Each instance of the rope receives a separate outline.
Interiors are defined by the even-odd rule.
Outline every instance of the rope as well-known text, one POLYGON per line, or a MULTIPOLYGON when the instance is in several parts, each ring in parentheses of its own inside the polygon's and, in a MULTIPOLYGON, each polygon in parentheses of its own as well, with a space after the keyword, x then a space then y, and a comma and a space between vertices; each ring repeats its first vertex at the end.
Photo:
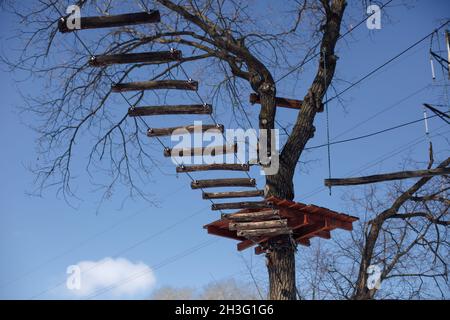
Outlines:
MULTIPOLYGON (((331 155, 330 140, 330 136, 329 115, 329 110, 327 100, 328 102, 327 93, 327 66, 326 61, 327 57, 326 54, 326 50, 324 47, 323 53, 323 57, 324 79, 324 89, 325 101, 324 105, 326 113, 326 125, 327 145, 327 149, 328 171, 328 176, 330 180, 331 178, 331 155)), ((331 186, 329 186, 329 194, 331 197, 331 190, 332 190, 331 186)))

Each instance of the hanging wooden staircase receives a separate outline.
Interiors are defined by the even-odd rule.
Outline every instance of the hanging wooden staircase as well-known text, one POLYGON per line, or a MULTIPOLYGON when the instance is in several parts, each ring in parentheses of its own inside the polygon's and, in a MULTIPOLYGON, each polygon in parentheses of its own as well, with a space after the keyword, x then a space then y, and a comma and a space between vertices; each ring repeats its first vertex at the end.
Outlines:
MULTIPOLYGON (((352 223, 358 218, 345 215, 324 208, 278 199, 272 197, 261 201, 252 201, 213 203, 211 209, 221 211, 221 218, 203 227, 211 234, 238 240, 237 249, 242 250, 255 245, 257 255, 270 249, 269 244, 274 241, 280 241, 290 235, 293 240, 303 245, 308 245, 312 237, 330 238, 330 231, 338 228, 351 231, 352 223), (233 213, 223 213, 222 210, 236 210, 240 210, 233 213)), ((232 177, 217 179, 195 180, 191 181, 191 189, 201 189, 203 199, 208 200, 239 198, 264 198, 264 191, 257 188, 256 180, 250 177, 250 165, 246 163, 220 163, 185 165, 181 163, 176 166, 176 173, 190 173, 202 171, 217 171, 244 172, 247 178, 232 177), (250 190, 240 190, 205 192, 204 189, 215 188, 237 188, 254 188, 250 190)), ((168 51, 146 52, 124 52, 95 55, 89 58, 89 65, 94 68, 125 64, 143 64, 154 65, 180 61, 183 55, 180 50, 172 49, 168 51)), ((160 21, 160 12, 154 11, 95 17, 81 17, 80 30, 88 29, 107 28, 141 24, 156 23, 160 21)), ((128 117, 170 116, 181 115, 213 115, 213 105, 205 104, 183 104, 140 106, 131 106, 128 111, 128 117)), ((112 92, 121 93, 130 91, 169 90, 198 91, 199 83, 193 80, 166 79, 160 80, 113 83, 111 87, 112 92)), ((188 157, 234 154, 237 160, 238 144, 224 144, 226 145, 186 148, 164 148, 163 157, 183 158, 188 157)), ((157 138, 169 135, 210 131, 224 133, 224 125, 215 123, 199 126, 191 124, 165 128, 148 128, 147 136, 157 138)), ((300 109, 303 101, 277 97, 276 106, 294 109, 300 109)), ((67 17, 61 17, 58 23, 59 32, 65 33, 76 31, 67 27, 67 17)), ((250 104, 261 103, 259 95, 250 94, 250 104)))

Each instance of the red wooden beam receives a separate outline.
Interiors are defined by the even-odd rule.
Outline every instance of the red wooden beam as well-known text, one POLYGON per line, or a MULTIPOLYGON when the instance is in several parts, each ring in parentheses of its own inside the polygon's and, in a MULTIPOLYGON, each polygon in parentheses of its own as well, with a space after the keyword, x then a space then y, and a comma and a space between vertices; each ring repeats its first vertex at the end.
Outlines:
POLYGON ((237 236, 236 232, 231 231, 227 229, 224 229, 213 226, 207 226, 207 231, 209 234, 213 234, 219 236, 229 238, 236 240, 244 240, 245 238, 237 236))

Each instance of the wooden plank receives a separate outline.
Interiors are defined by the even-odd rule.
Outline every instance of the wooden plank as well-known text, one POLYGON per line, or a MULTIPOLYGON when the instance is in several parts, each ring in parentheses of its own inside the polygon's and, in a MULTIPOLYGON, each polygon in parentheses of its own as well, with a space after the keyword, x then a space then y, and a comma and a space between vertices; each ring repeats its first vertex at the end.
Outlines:
POLYGON ((297 242, 304 239, 308 239, 314 236, 323 231, 327 231, 329 230, 329 226, 324 222, 322 223, 317 223, 310 225, 307 226, 298 230, 295 230, 296 238, 297 242))
MULTIPOLYGON (((140 24, 155 23, 160 22, 160 14, 158 10, 153 10, 149 12, 130 13, 126 14, 114 15, 103 16, 81 17, 80 20, 80 26, 81 30, 86 29, 106 28, 140 24)), ((58 22, 58 28, 61 33, 65 33, 75 31, 78 29, 69 29, 66 22, 68 18, 68 16, 65 17, 61 17, 58 22)))
POLYGON ((287 228, 287 220, 285 219, 280 219, 278 220, 261 221, 255 222, 231 222, 229 225, 229 230, 240 230, 257 229, 278 228, 283 227, 287 228))
POLYGON ((182 52, 179 50, 172 50, 170 51, 149 52, 137 53, 128 53, 105 55, 98 55, 92 56, 89 60, 89 65, 93 67, 102 67, 111 65, 116 64, 127 64, 138 63, 155 64, 159 64, 166 63, 174 61, 179 61, 182 57, 182 52))
MULTIPOLYGON (((276 106, 281 107, 283 107, 293 109, 300 109, 302 104, 302 100, 289 99, 280 97, 276 97, 276 106)), ((257 94, 253 93, 251 94, 250 95, 250 103, 253 104, 260 104, 260 96, 257 94)))
POLYGON ((174 134, 182 134, 187 133, 204 132, 209 130, 211 131, 224 132, 224 125, 189 125, 187 126, 176 127, 166 128, 152 128, 148 129, 147 134, 148 137, 163 136, 168 136, 174 134), (174 133, 178 130, 179 132, 174 133))
POLYGON ((249 191, 243 191, 221 192, 203 192, 202 197, 204 199, 217 199, 234 198, 255 197, 263 197, 264 195, 264 191, 262 190, 251 190, 249 191))
POLYGON ((261 229, 245 230, 241 230, 237 231, 237 235, 239 236, 246 237, 258 237, 263 236, 265 237, 270 236, 270 237, 278 235, 282 235, 291 234, 292 230, 285 228, 270 228, 266 229, 261 229))
POLYGON ((203 105, 199 104, 200 105, 175 105, 153 106, 148 106, 129 108, 128 115, 133 117, 138 116, 168 115, 185 114, 212 114, 212 106, 207 104, 203 105))
POLYGON ((193 148, 174 148, 176 149, 166 148, 164 151, 164 157, 170 157, 172 156, 177 157, 196 156, 209 155, 213 156, 223 154, 232 153, 236 153, 238 149, 238 145, 237 143, 233 145, 213 146, 193 148))
POLYGON ((247 164, 225 164, 221 163, 223 164, 216 164, 194 165, 181 165, 176 167, 176 172, 180 173, 187 172, 207 171, 214 170, 220 170, 241 171, 249 171, 249 165, 247 164))
POLYGON ((278 219, 280 218, 278 210, 275 210, 269 209, 267 210, 263 210, 255 212, 243 213, 224 214, 222 215, 222 219, 226 219, 238 222, 239 221, 243 222, 248 221, 268 220, 271 219, 278 219))
POLYGON ((211 207, 212 210, 220 210, 239 209, 250 209, 267 208, 268 204, 264 201, 248 201, 246 202, 222 203, 214 204, 211 207))
POLYGON ((375 183, 379 182, 396 180, 412 178, 423 177, 429 177, 439 175, 443 175, 450 174, 450 167, 446 168, 438 168, 426 170, 406 171, 375 175, 366 176, 350 178, 336 179, 325 179, 325 186, 336 186, 357 185, 375 183))
POLYGON ((256 185, 256 183, 255 179, 247 178, 230 178, 226 179, 220 179, 200 180, 196 180, 191 182, 191 188, 194 189, 208 188, 219 187, 252 187, 256 185))
POLYGON ((317 233, 316 232, 316 236, 324 239, 331 239, 331 235, 330 231, 324 230, 325 231, 321 231, 317 233))
POLYGON ((113 92, 139 91, 144 90, 172 89, 179 90, 187 90, 198 91, 198 81, 173 80, 160 80, 158 81, 144 81, 125 83, 117 83, 112 85, 111 88, 113 92))
MULTIPOLYGON (((294 218, 290 217, 287 222, 288 223, 288 227, 293 230, 294 234, 295 234, 295 229, 294 231, 293 229, 305 226, 309 223, 307 216, 308 215, 303 215, 305 216, 298 216, 294 218)), ((262 243, 271 239, 267 237, 263 237, 257 240, 253 239, 251 240, 244 240, 237 244, 237 248, 239 252, 246 249, 258 243, 262 243)), ((275 217, 278 219, 281 217, 277 216, 275 217)), ((246 221, 250 221, 252 220, 248 220, 246 221)), ((280 215, 282 215, 281 212, 280 215)))

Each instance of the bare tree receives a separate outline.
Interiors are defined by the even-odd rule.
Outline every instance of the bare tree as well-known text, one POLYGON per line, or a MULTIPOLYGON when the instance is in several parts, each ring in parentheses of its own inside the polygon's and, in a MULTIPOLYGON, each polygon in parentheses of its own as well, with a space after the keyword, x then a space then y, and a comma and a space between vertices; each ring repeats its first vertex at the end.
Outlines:
MULTIPOLYGON (((448 238, 449 212, 450 203, 448 199, 449 181, 447 176, 422 178, 413 184, 409 181, 394 183, 387 189, 378 189, 375 185, 365 188, 365 192, 358 191, 347 200, 353 204, 353 210, 363 215, 354 231, 345 238, 334 238, 332 242, 318 244, 308 256, 306 264, 313 270, 300 270, 300 277, 305 285, 301 293, 306 297, 316 299, 373 299, 377 298, 406 299, 448 298, 449 290, 448 268, 449 246, 448 238)), ((440 168, 447 167, 450 163, 450 157, 436 166, 440 168)))
MULTIPOLYGON (((77 153, 75 149, 79 143, 90 144, 87 167, 90 174, 110 176, 110 182, 105 187, 104 197, 109 197, 118 183, 130 186, 130 197, 138 195, 150 199, 142 187, 149 182, 152 172, 161 166, 150 153, 154 146, 143 137, 147 127, 137 119, 130 119, 125 112, 109 107, 116 101, 111 90, 111 81, 120 82, 136 75, 145 75, 146 80, 167 79, 184 73, 182 68, 192 62, 197 73, 211 89, 207 94, 209 100, 230 99, 237 122, 246 115, 242 107, 250 90, 260 95, 259 129, 271 129, 275 127, 277 82, 274 75, 291 71, 294 78, 299 78, 300 71, 293 67, 311 58, 318 52, 313 79, 307 91, 300 93, 302 105, 280 153, 280 168, 278 174, 266 176, 265 195, 292 200, 294 196, 293 178, 306 143, 313 137, 315 129, 313 124, 317 113, 323 109, 322 100, 334 76, 337 59, 334 49, 339 38, 346 0, 299 1, 283 1, 283 7, 275 12, 255 10, 255 4, 247 1, 234 0, 174 1, 169 0, 141 1, 77 1, 84 15, 91 13, 108 14, 118 8, 159 8, 163 21, 157 25, 124 27, 84 36, 85 47, 76 38, 62 39, 57 35, 57 22, 66 5, 56 0, 43 0, 38 2, 8 6, 20 19, 19 36, 25 44, 18 58, 12 60, 4 57, 3 61, 19 72, 27 72, 48 82, 43 95, 27 97, 28 104, 26 110, 35 114, 42 121, 35 127, 39 135, 40 159, 36 171, 40 187, 56 186, 65 194, 71 194, 72 164, 77 153), (87 53, 124 53, 136 51, 166 50, 170 46, 191 54, 172 64, 148 67, 145 63, 97 68, 89 66, 87 53)), ((286 236, 283 244, 273 243, 267 258, 271 299, 296 299, 295 268, 295 247, 286 236)), ((152 100, 165 101, 168 94, 142 93, 128 97, 131 105, 137 105, 151 95, 152 100)))
POLYGON ((163 287, 158 289, 151 295, 150 299, 157 300, 180 300, 178 299, 187 300, 258 300, 258 295, 251 285, 245 283, 237 282, 234 278, 211 282, 200 289, 194 288, 183 288, 163 287))

